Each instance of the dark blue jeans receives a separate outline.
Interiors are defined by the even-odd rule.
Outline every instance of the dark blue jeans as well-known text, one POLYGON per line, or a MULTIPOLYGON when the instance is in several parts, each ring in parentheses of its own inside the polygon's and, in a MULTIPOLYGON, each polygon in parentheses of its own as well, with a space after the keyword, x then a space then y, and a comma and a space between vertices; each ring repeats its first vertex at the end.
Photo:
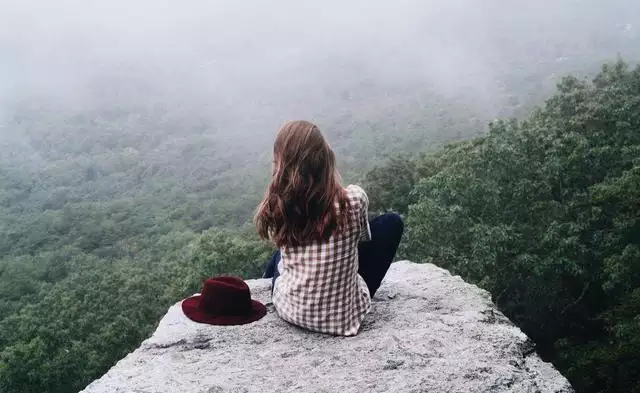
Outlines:
MULTIPOLYGON (((372 298, 378 289, 395 256, 403 233, 404 227, 403 221, 399 215, 395 213, 387 213, 370 220, 371 237, 371 241, 358 243, 359 268, 358 273, 362 276, 368 287, 370 293, 372 298)), ((267 264, 265 269, 264 278, 272 278, 274 283, 279 274, 277 266, 280 260, 280 252, 278 249, 267 264)))

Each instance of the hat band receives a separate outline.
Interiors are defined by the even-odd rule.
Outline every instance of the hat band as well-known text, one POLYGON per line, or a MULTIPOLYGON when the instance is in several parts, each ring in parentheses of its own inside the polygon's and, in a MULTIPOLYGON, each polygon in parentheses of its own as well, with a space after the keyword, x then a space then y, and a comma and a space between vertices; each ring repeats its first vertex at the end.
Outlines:
POLYGON ((232 301, 217 301, 214 299, 207 299, 201 296, 199 308, 203 311, 215 316, 223 316, 227 315, 234 316, 239 316, 246 315, 252 312, 251 301, 243 301, 242 304, 232 301))

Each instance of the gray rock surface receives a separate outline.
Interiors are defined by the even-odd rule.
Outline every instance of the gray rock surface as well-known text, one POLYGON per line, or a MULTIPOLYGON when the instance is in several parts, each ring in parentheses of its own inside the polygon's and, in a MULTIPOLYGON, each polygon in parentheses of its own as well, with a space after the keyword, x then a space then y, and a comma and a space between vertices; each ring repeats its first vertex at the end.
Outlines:
POLYGON ((494 307, 488 293, 433 265, 399 262, 393 264, 374 300, 373 310, 368 316, 358 337, 335 337, 306 332, 280 320, 270 304, 270 281, 265 279, 248 281, 254 297, 268 304, 269 312, 264 318, 250 325, 226 327, 203 325, 192 322, 183 315, 179 304, 174 305, 160 322, 156 332, 135 351, 120 361, 105 375, 88 386, 83 393, 147 393, 164 392, 207 393, 232 392, 484 392, 573 392, 568 381, 549 364, 539 359, 527 337, 494 307))

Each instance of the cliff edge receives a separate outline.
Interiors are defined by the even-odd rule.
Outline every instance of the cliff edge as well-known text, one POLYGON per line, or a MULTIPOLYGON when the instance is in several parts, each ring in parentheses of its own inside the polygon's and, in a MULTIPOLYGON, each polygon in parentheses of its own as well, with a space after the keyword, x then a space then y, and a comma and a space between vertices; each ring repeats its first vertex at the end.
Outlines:
POLYGON ((90 384, 83 393, 130 393, 183 392, 187 393, 250 392, 511 392, 573 392, 570 384, 553 366, 540 360, 526 336, 495 308, 487 292, 436 266, 402 261, 393 264, 374 300, 372 312, 368 315, 358 336, 349 338, 335 337, 306 332, 279 319, 270 303, 270 281, 265 279, 247 281, 255 298, 267 304, 268 312, 264 318, 250 325, 224 327, 197 324, 184 317, 179 303, 171 307, 153 335, 137 349, 119 362, 101 378, 90 384))

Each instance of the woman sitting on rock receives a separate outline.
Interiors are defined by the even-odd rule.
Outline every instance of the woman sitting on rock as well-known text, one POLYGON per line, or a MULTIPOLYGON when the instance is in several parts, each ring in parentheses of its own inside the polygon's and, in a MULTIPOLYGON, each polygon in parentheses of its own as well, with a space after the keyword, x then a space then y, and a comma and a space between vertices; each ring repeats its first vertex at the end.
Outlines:
POLYGON ((403 232, 403 222, 398 214, 389 213, 367 221, 368 198, 363 189, 356 185, 342 186, 339 174, 336 169, 334 153, 316 125, 303 121, 287 122, 279 131, 274 144, 273 175, 264 198, 257 211, 255 221, 260 236, 271 240, 279 248, 267 266, 265 277, 273 277, 272 300, 279 316, 290 323, 317 332, 348 336, 356 335, 365 316, 371 308, 371 301, 395 255, 403 232))

